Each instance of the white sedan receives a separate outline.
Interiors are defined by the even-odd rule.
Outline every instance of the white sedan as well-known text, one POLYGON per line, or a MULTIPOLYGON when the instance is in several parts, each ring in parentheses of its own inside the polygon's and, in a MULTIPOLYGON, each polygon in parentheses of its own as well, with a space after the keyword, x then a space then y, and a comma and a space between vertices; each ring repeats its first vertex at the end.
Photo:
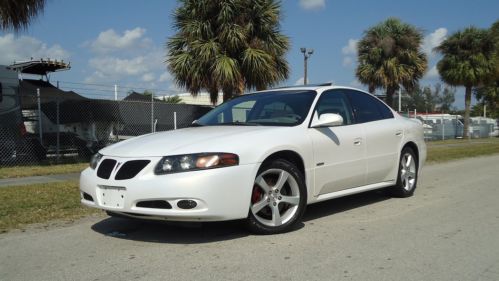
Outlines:
POLYGON ((243 95, 222 104, 194 122, 192 127, 178 130, 144 135, 106 147, 93 157, 89 168, 83 171, 80 179, 81 201, 84 205, 106 210, 109 214, 137 218, 183 221, 216 221, 246 219, 248 227, 254 232, 268 234, 288 231, 300 220, 308 204, 376 189, 385 189, 397 197, 410 197, 416 188, 419 172, 426 159, 426 150, 422 124, 418 121, 402 117, 377 98, 360 90, 323 84, 322 85, 284 88, 243 95))

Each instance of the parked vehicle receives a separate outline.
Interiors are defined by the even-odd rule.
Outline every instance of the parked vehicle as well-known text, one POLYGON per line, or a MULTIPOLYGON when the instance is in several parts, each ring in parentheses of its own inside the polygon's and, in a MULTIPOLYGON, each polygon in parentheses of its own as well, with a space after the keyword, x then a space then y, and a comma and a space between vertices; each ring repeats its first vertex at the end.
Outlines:
POLYGON ((92 158, 89 168, 83 171, 80 178, 81 201, 84 205, 105 210, 110 214, 135 218, 183 221, 215 221, 245 219, 250 229, 256 233, 270 234, 288 231, 300 220, 308 204, 375 189, 386 189, 395 196, 406 197, 413 195, 421 168, 427 158, 423 134, 423 127, 420 121, 402 117, 377 98, 359 90, 322 84, 317 86, 283 88, 239 96, 217 107, 195 122, 191 128, 140 136, 104 148, 92 158))
POLYGON ((23 123, 20 106, 20 102, 18 92, 18 75, 17 73, 6 68, 6 66, 0 66, 0 134, 2 140, 0 143, 0 163, 10 162, 16 159, 19 145, 20 144, 22 135, 25 131, 23 128, 23 123))

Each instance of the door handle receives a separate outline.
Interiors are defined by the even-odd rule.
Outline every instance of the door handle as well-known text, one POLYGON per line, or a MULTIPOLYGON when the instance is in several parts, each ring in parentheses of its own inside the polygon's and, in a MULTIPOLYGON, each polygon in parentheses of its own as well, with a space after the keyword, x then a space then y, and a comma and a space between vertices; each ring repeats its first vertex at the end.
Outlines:
POLYGON ((354 145, 359 146, 357 145, 361 145, 362 141, 362 139, 361 138, 357 138, 355 139, 354 140, 354 145))
POLYGON ((396 131, 395 135, 400 137, 401 135, 402 137, 402 130, 398 130, 400 131, 396 131))

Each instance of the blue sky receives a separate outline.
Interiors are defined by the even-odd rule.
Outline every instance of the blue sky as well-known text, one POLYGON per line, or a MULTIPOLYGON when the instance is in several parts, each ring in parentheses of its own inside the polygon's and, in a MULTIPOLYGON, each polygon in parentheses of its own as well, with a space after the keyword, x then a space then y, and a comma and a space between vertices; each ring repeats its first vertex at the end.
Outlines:
MULTIPOLYGON (((149 0, 145 1, 117 0, 102 1, 48 0, 44 13, 36 19, 28 29, 17 34, 9 32, 0 32, 0 64, 9 64, 16 60, 25 60, 31 57, 64 59, 71 62, 72 70, 51 75, 51 81, 60 81, 61 87, 94 97, 113 96, 114 84, 119 84, 119 97, 124 97, 129 90, 153 89, 157 94, 164 95, 185 92, 174 85, 164 63, 166 51, 164 46, 167 38, 174 34, 171 16, 178 2, 149 0)), ((373 1, 284 0, 283 5, 282 32, 291 38, 291 48, 287 55, 291 70, 290 78, 282 85, 293 85, 303 80, 303 57, 299 50, 301 46, 316 50, 309 61, 309 83, 332 82, 336 84, 364 88, 355 78, 354 73, 356 62, 355 44, 365 30, 389 17, 396 17, 423 30, 425 37, 424 49, 428 51, 430 62, 428 72, 422 82, 423 86, 440 82, 434 66, 440 57, 429 50, 455 31, 471 25, 486 28, 499 18, 499 0, 455 1, 442 0, 396 1, 383 0, 373 1)), ((462 108, 464 103, 463 91, 458 89, 455 106, 462 108)))

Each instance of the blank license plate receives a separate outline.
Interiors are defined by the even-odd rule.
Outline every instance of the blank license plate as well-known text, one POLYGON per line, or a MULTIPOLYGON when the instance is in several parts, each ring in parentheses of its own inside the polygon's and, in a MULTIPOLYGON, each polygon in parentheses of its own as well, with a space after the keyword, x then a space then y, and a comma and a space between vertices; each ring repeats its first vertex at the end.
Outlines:
POLYGON ((100 191, 101 204, 107 207, 118 208, 123 208, 124 206, 125 199, 126 189, 125 187, 115 186, 111 186, 99 185, 100 191))

